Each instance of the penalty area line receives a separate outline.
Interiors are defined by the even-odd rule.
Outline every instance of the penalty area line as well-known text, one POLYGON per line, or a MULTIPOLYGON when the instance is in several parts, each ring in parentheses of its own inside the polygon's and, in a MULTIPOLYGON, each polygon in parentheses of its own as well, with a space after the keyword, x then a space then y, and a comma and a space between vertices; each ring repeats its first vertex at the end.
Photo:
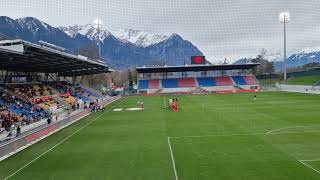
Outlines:
MULTIPOLYGON (((113 108, 117 106, 124 101, 122 100, 107 111, 104 112, 94 119, 77 130, 65 138, 63 139, 59 142, 46 151, 41 154, 26 164, 17 170, 16 171, 5 178, 3 179, 6 180, 12 177, 27 167, 31 164, 33 163, 48 153, 52 150, 54 149, 65 142, 77 133, 90 125, 98 119, 104 115, 106 114, 104 113, 110 112, 113 108)), ((116 100, 118 100, 117 98, 116 100)))
POLYGON ((304 162, 309 161, 311 160, 299 160, 300 163, 313 170, 319 174, 320 174, 320 171, 314 168, 310 165, 304 162))
POLYGON ((187 138, 196 138, 213 137, 225 137, 242 136, 248 136, 265 135, 273 135, 290 134, 298 134, 315 133, 320 133, 320 131, 304 131, 300 132, 283 132, 265 133, 248 133, 230 134, 221 134, 203 135, 185 136, 171 136, 170 138, 174 139, 187 138))
POLYGON ((320 158, 316 159, 312 159, 308 160, 299 160, 302 161, 307 162, 320 161, 320 158))
POLYGON ((176 169, 175 161, 171 145, 170 138, 169 136, 167 139, 170 152, 171 159, 174 172, 175 176, 175 180, 178 180, 178 177, 176 169))
POLYGON ((302 128, 315 127, 320 125, 317 124, 313 124, 315 125, 307 125, 293 126, 289 126, 276 129, 271 130, 265 133, 268 134, 273 134, 275 132, 288 129, 298 128, 302 128))

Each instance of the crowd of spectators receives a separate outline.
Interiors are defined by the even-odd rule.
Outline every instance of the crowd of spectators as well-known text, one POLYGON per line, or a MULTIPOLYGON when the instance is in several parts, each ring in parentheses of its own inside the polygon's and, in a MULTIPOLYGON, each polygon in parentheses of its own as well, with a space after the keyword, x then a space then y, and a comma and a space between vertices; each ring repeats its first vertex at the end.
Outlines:
POLYGON ((61 93, 68 93, 72 94, 74 93, 73 91, 73 87, 68 83, 64 81, 59 81, 61 82, 52 82, 48 84, 53 87, 59 91, 61 93))
POLYGON ((59 109, 60 105, 52 96, 51 97, 53 88, 59 92, 58 96, 64 99, 66 104, 67 103, 71 106, 65 109, 69 114, 73 111, 80 109, 80 103, 84 102, 84 109, 88 109, 92 112, 103 110, 105 109, 98 104, 99 100, 92 95, 80 86, 79 84, 73 85, 67 82, 62 81, 60 82, 50 82, 47 84, 12 84, 5 87, 8 90, 14 92, 9 94, 6 90, 0 90, 0 133, 7 131, 11 136, 12 132, 17 132, 17 135, 20 134, 20 130, 22 126, 28 125, 46 118, 49 124, 52 120, 52 108, 49 108, 53 105, 57 105, 57 109, 59 109), (77 100, 81 98, 82 102, 77 100), (18 94, 15 96, 11 94, 18 94), (27 102, 28 99, 31 102, 27 102))
POLYGON ((20 129, 21 126, 27 125, 33 122, 35 122, 45 118, 48 118, 49 114, 41 108, 36 106, 36 105, 29 102, 25 102, 22 100, 8 94, 4 92, 0 92, 0 124, 1 132, 4 131, 10 131, 13 129, 20 129))
POLYGON ((9 89, 22 96, 26 99, 30 99, 36 96, 51 95, 54 93, 52 91, 47 85, 43 84, 20 84, 18 85, 14 85, 8 86, 9 89))
POLYGON ((4 112, 0 114, 0 130, 1 128, 0 132, 6 131, 10 131, 12 127, 13 128, 17 126, 19 126, 18 123, 19 122, 18 118, 15 114, 7 112, 4 112))
POLYGON ((91 112, 104 111, 105 109, 104 107, 99 105, 98 102, 94 102, 92 101, 89 103, 84 103, 84 109, 90 109, 91 112))

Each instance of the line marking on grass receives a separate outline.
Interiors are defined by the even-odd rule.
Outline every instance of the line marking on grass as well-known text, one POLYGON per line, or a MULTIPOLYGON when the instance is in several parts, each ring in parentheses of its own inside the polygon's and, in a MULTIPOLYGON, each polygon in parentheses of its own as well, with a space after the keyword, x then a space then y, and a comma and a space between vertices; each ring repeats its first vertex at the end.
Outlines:
POLYGON ((320 161, 320 158, 316 159, 306 160, 301 160, 299 161, 309 162, 316 161, 320 161))
POLYGON ((115 107, 122 103, 124 101, 121 101, 115 105, 107 111, 104 112, 94 119, 77 130, 70 135, 65 138, 53 146, 49 149, 38 156, 20 168, 16 171, 5 178, 3 179, 6 180, 12 177, 24 169, 31 164, 36 161, 40 158, 47 154, 49 152, 57 147, 68 140, 69 139, 74 135, 83 129, 87 127, 97 120, 98 119, 104 115, 105 115, 105 113, 109 112, 115 107))
POLYGON ((299 162, 306 166, 310 168, 316 172, 320 174, 320 171, 314 168, 310 165, 309 166, 306 162, 305 164, 305 160, 299 160, 299 162))
POLYGON ((175 176, 175 179, 178 180, 178 177, 176 169, 174 157, 171 145, 170 138, 169 136, 167 139, 168 140, 168 144, 170 152, 172 164, 175 176))
POLYGON ((194 138, 211 137, 224 137, 241 136, 246 136, 263 135, 269 135, 286 134, 296 134, 313 133, 320 133, 320 131, 305 131, 301 132, 286 132, 270 133, 247 133, 231 134, 220 134, 204 135, 187 136, 175 136, 169 137, 173 139, 186 138, 194 138))
POLYGON ((265 133, 268 134, 272 134, 274 132, 287 129, 298 128, 303 127, 307 127, 320 126, 318 125, 303 125, 299 126, 291 126, 279 128, 277 129, 271 130, 265 133))

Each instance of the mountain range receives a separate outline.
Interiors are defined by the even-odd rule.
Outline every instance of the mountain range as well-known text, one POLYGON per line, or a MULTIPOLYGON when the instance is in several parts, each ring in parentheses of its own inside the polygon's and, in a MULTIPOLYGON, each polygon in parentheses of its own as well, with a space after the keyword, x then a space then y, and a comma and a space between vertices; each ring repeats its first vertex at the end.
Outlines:
MULTIPOLYGON (((306 64, 308 64, 314 62, 320 63, 320 47, 308 47, 310 48, 305 48, 300 51, 299 51, 288 56, 286 64, 287 69, 288 68, 295 68, 300 67, 306 64)), ((264 55, 264 59, 269 60, 267 61, 273 62, 275 69, 276 73, 282 71, 283 67, 283 56, 281 52, 273 50, 268 50, 266 54, 264 55)), ((233 64, 242 64, 251 63, 251 58, 242 58, 238 60, 233 64)))
POLYGON ((118 31, 111 32, 105 29, 100 29, 99 34, 96 28, 91 24, 83 25, 75 25, 67 27, 54 27, 44 22, 32 17, 27 17, 15 19, 5 16, 0 16, 0 39, 12 38, 17 39, 21 39, 35 43, 38 43, 40 40, 65 48, 68 53, 78 54, 80 49, 89 45, 98 45, 97 41, 100 41, 102 59, 113 68, 118 69, 123 69, 146 65, 177 65, 190 64, 191 58, 189 57, 196 55, 204 55, 201 51, 189 41, 185 40, 178 34, 172 34, 169 36, 155 34, 137 30, 127 29, 121 29, 118 31))
MULTIPOLYGON (((168 36, 150 33, 138 30, 128 29, 121 29, 117 31, 109 31, 105 29, 101 29, 99 34, 92 24, 82 25, 75 25, 67 27, 54 27, 44 22, 32 17, 27 17, 15 19, 5 16, 0 16, 0 40, 14 38, 22 39, 30 42, 37 43, 41 40, 65 48, 68 53, 78 54, 81 48, 90 45, 97 46, 97 39, 100 39, 101 51, 101 55, 108 65, 116 69, 123 69, 146 65, 177 65, 190 64, 190 57, 194 55, 204 55, 201 51, 189 41, 185 40, 177 34, 172 34, 168 36)), ((320 62, 320 47, 313 47, 311 48, 305 48, 298 52, 290 55, 287 60, 287 68, 293 68, 298 67, 313 62, 320 62)), ((283 64, 283 58, 280 51, 268 50, 264 58, 274 63, 275 71, 281 71, 283 64)), ((243 58, 235 62, 237 64, 250 62, 250 58, 243 58)))

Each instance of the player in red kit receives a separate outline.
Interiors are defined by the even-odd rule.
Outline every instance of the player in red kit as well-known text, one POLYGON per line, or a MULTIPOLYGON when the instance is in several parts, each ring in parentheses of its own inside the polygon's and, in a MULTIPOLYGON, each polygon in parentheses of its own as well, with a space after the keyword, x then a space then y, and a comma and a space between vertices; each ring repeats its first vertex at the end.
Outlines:
POLYGON ((178 105, 176 101, 174 101, 171 106, 173 111, 177 112, 178 110, 178 105))

